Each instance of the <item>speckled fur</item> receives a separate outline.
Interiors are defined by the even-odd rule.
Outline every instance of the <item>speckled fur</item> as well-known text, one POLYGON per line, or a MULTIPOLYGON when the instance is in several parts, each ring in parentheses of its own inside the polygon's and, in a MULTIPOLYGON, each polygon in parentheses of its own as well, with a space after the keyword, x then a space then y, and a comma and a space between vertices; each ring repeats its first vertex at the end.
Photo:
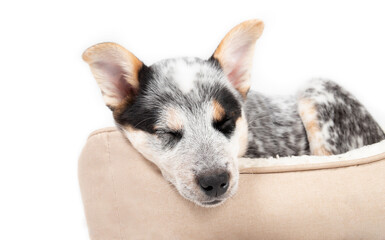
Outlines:
POLYGON ((195 179, 199 174, 222 169, 231 173, 231 186, 227 193, 217 200, 224 200, 236 193, 238 182, 238 165, 237 157, 259 158, 264 157, 309 155, 311 153, 306 131, 298 111, 298 101, 305 98, 310 99, 316 103, 320 128, 327 149, 334 154, 342 153, 359 147, 377 142, 384 139, 384 134, 363 106, 353 97, 333 82, 320 80, 310 82, 308 87, 299 93, 297 97, 270 97, 250 90, 245 100, 229 83, 219 65, 214 61, 195 58, 180 58, 161 61, 145 69, 139 74, 141 79, 138 95, 133 103, 130 103, 114 115, 117 125, 137 150, 160 168, 164 177, 174 185, 183 196, 199 205, 207 207, 205 203, 213 200, 200 191, 195 179), (244 119, 243 123, 237 123, 232 134, 227 136, 213 127, 214 99, 222 105, 229 104, 240 111, 237 118, 244 119), (164 132, 155 129, 167 129, 167 118, 171 108, 184 132, 179 140, 164 132), (243 144, 240 139, 247 134, 247 151, 241 150, 243 144), (189 72, 188 77, 180 77, 179 72, 189 72), (189 79, 190 83, 180 82, 189 79))
POLYGON ((300 91, 296 97, 268 97, 256 92, 250 92, 245 104, 245 110, 249 125, 248 149, 244 157, 251 157, 292 156, 307 155, 311 154, 307 133, 302 120, 298 112, 298 105, 301 99, 306 99, 311 100, 315 107, 317 113, 316 117, 320 130, 319 134, 327 151, 333 154, 340 154, 367 145, 373 144, 385 139, 384 133, 362 104, 353 96, 344 89, 335 83, 329 80, 316 79, 310 81, 304 89, 300 91))
POLYGON ((304 155, 309 154, 309 145, 307 139, 305 130, 297 111, 297 105, 295 97, 268 97, 256 92, 250 91, 245 104, 245 111, 248 122, 248 149, 244 157, 251 157, 249 158, 260 157, 285 156, 304 155))
POLYGON ((137 150, 161 169, 163 176, 175 186, 184 197, 200 205, 207 206, 203 203, 214 200, 202 192, 196 182, 197 176, 210 172, 226 171, 230 173, 230 186, 228 192, 215 200, 223 200, 234 194, 237 189, 238 177, 237 157, 240 151, 240 139, 247 131, 243 131, 242 122, 238 122, 234 131, 228 137, 213 127, 214 101, 218 101, 228 111, 238 111, 238 117, 242 116, 241 108, 242 104, 242 97, 231 85, 215 61, 192 58, 180 58, 174 59, 162 60, 142 71, 140 91, 134 103, 126 108, 121 114, 115 116, 116 123, 137 150), (171 108, 181 126, 181 137, 177 139, 168 133, 169 129, 167 118, 171 108), (226 102, 232 103, 232 108, 226 107, 226 102), (187 74, 181 76, 181 72, 187 74))
POLYGON ((384 134, 365 108, 352 96, 333 82, 321 80, 313 81, 295 97, 269 97, 249 90, 251 81, 250 76, 255 43, 263 31, 263 23, 259 20, 249 20, 238 25, 227 34, 209 59, 187 58, 169 59, 147 66, 122 46, 114 43, 101 43, 87 49, 82 58, 88 63, 101 90, 106 104, 112 111, 117 126, 137 150, 145 157, 157 165, 166 179, 173 184, 183 197, 201 206, 212 207, 221 204, 236 192, 239 178, 238 157, 246 157, 253 158, 282 156, 295 156, 309 154, 336 154, 383 140, 384 134), (209 195, 206 188, 199 181, 201 176, 216 178, 222 173, 227 174, 226 190, 219 195, 209 195))
POLYGON ((320 79, 316 79, 309 82, 308 86, 298 95, 298 100, 306 99, 312 101, 316 110, 319 128, 321 132, 322 139, 325 150, 333 154, 340 154, 367 145, 373 144, 385 139, 385 136, 383 131, 363 105, 351 94, 333 81, 320 79))

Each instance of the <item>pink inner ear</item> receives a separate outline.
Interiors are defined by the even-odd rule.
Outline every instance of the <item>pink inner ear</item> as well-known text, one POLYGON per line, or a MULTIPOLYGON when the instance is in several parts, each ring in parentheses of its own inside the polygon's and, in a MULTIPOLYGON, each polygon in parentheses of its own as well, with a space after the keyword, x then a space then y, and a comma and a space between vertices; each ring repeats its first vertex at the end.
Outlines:
POLYGON ((136 96, 138 92, 139 91, 130 84, 128 82, 125 78, 124 74, 122 74, 116 86, 118 88, 116 89, 121 89, 120 93, 122 98, 122 99, 127 97, 128 96, 136 96))
POLYGON ((128 96, 137 94, 137 89, 136 89, 128 82, 126 78, 130 74, 125 73, 121 66, 117 64, 103 61, 104 62, 99 62, 95 63, 97 67, 101 70, 109 82, 113 85, 111 90, 113 94, 117 96, 122 100, 128 96))
POLYGON ((246 74, 249 67, 248 64, 249 59, 246 58, 248 58, 247 54, 249 50, 249 46, 246 44, 244 44, 240 47, 236 48, 236 50, 231 52, 231 58, 229 62, 228 67, 230 70, 228 74, 227 75, 230 81, 233 85, 236 89, 237 88, 241 85, 243 80, 245 80, 241 77, 246 74))
POLYGON ((231 72, 227 75, 229 80, 235 88, 238 88, 242 83, 242 77, 245 73, 247 71, 243 70, 241 64, 237 63, 233 68, 231 72))

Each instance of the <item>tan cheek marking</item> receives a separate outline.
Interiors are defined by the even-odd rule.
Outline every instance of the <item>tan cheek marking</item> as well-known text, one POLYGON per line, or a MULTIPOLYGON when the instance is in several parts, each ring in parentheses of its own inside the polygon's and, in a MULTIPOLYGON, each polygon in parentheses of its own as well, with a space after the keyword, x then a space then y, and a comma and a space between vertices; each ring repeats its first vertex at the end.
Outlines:
POLYGON ((126 133, 128 139, 134 148, 140 152, 145 158, 155 163, 157 158, 156 159, 157 154, 155 152, 151 151, 151 149, 148 145, 148 137, 146 132, 136 129, 130 126, 123 126, 124 130, 126 133))
POLYGON ((309 99, 301 99, 299 102, 299 113, 302 120, 307 133, 308 141, 309 141, 310 149, 312 155, 332 155, 331 152, 326 149, 325 144, 325 139, 324 139, 318 122, 317 115, 317 111, 315 106, 313 102, 309 99))
POLYGON ((169 129, 176 130, 174 131, 182 130, 183 126, 183 122, 181 117, 179 115, 176 109, 170 108, 169 108, 167 112, 166 121, 166 123, 169 129))
POLYGON ((242 117, 241 117, 237 119, 236 123, 237 127, 239 130, 239 150, 238 157, 239 157, 243 156, 246 152, 248 147, 248 128, 247 121, 242 117))
POLYGON ((213 103, 213 118, 215 121, 219 121, 223 119, 225 115, 225 111, 221 104, 218 101, 214 100, 213 103))
POLYGON ((143 145, 147 142, 146 137, 144 132, 140 130, 138 130, 130 126, 125 126, 123 127, 126 133, 128 133, 128 137, 133 146, 136 147, 136 145, 143 145))

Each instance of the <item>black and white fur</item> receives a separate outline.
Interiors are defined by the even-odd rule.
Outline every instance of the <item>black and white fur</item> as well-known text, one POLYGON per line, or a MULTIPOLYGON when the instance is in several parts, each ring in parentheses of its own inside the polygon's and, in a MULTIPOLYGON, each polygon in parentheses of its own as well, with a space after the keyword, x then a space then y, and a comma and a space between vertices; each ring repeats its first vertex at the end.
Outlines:
POLYGON ((160 168, 164 177, 175 186, 182 196, 204 207, 219 205, 236 192, 238 183, 238 157, 260 157, 306 155, 323 155, 338 154, 383 140, 385 136, 381 129, 362 105, 351 95, 335 83, 325 80, 314 80, 295 97, 273 98, 250 90, 250 74, 254 45, 263 31, 263 23, 258 20, 250 20, 242 23, 231 30, 222 41, 210 59, 204 60, 196 58, 184 58, 163 60, 150 66, 144 64, 131 53, 119 45, 112 43, 101 43, 90 48, 83 54, 83 58, 89 65, 101 89, 106 104, 113 112, 114 118, 118 127, 136 149, 160 168))

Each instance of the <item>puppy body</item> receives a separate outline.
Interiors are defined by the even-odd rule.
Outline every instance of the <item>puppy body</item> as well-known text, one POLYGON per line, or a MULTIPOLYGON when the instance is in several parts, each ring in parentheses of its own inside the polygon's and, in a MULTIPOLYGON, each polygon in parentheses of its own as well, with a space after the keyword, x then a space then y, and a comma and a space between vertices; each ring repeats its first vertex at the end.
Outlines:
POLYGON ((255 42, 262 33, 263 23, 258 20, 251 20, 240 24, 229 32, 209 59, 185 58, 163 60, 150 66, 144 64, 130 52, 119 45, 112 43, 102 43, 87 49, 82 58, 89 64, 96 80, 100 87, 106 104, 113 112, 114 118, 118 127, 136 149, 160 168, 164 177, 173 184, 183 197, 199 205, 207 207, 219 205, 236 192, 238 183, 238 157, 260 157, 302 155, 307 154, 320 155, 337 154, 382 140, 385 136, 377 124, 363 106, 352 96, 332 81, 318 80, 313 81, 295 97, 281 98, 274 98, 250 91, 250 71, 255 42))
POLYGON ((245 156, 250 158, 257 157, 310 155, 324 155, 339 154, 367 145, 373 144, 385 139, 384 132, 366 109, 355 97, 337 84, 329 80, 316 79, 309 82, 307 87, 300 91, 295 97, 279 98, 267 97, 259 93, 249 93, 245 106, 245 110, 249 127, 249 134, 248 149, 245 156))
POLYGON ((245 111, 248 123, 248 147, 245 156, 251 158, 260 157, 283 156, 288 156, 309 155, 310 151, 305 128, 298 112, 298 105, 295 96, 281 97, 274 97, 266 96, 258 92, 251 91, 245 103, 245 111))

